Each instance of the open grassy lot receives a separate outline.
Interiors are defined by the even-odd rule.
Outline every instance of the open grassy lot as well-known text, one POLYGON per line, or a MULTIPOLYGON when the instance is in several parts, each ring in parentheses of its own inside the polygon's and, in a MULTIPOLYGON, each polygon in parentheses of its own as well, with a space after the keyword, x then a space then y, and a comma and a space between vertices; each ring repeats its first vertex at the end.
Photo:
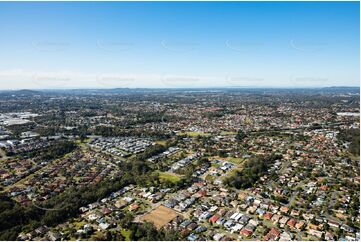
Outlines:
POLYGON ((168 140, 157 140, 156 142, 157 144, 165 146, 167 141, 168 140))
POLYGON ((75 220, 73 223, 75 229, 78 230, 82 228, 86 223, 83 221, 81 221, 75 220))
POLYGON ((238 133, 234 131, 233 132, 231 131, 221 131, 220 135, 235 135, 238 133))
MULTIPOLYGON (((224 161, 227 161, 233 163, 237 165, 241 164, 247 159, 242 158, 230 157, 225 157, 225 158, 218 156, 213 156, 208 158, 210 159, 208 160, 212 160, 216 159, 224 161)), ((217 167, 217 164, 216 165, 217 167)))
POLYGON ((226 160, 235 164, 241 164, 246 160, 242 158, 231 157, 227 157, 226 160))
POLYGON ((124 237, 126 241, 129 241, 130 240, 131 230, 122 229, 121 232, 122 236, 124 237))
POLYGON ((180 132, 182 133, 178 133, 178 135, 186 135, 191 137, 204 136, 208 136, 212 135, 210 133, 200 132, 180 132))
POLYGON ((159 172, 159 177, 161 181, 163 181, 167 180, 173 183, 177 183, 179 180, 180 182, 181 176, 173 173, 165 172, 161 172, 160 174, 159 172))

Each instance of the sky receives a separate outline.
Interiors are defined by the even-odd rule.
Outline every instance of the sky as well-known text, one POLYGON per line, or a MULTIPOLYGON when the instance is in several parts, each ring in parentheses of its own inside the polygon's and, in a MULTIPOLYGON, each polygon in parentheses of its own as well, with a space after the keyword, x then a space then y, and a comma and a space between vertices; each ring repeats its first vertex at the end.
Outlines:
POLYGON ((360 9, 359 2, 0 2, 0 89, 92 88, 137 87, 153 88, 208 87, 313 87, 336 86, 359 86, 360 74, 360 9))

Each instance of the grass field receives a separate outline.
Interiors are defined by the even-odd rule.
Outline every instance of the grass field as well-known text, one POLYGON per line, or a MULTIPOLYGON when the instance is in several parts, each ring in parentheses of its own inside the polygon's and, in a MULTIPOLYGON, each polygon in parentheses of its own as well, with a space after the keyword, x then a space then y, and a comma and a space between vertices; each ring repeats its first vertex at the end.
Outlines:
POLYGON ((73 224, 76 230, 78 230, 82 228, 86 223, 83 221, 74 221, 73 224))
POLYGON ((221 131, 220 135, 236 135, 237 133, 238 132, 226 131, 221 131))
POLYGON ((156 141, 157 144, 165 146, 167 141, 165 140, 160 140, 156 141))
POLYGON ((204 136, 208 136, 212 135, 210 133, 200 132, 180 132, 182 133, 178 133, 178 135, 186 135, 191 137, 204 136))
POLYGON ((244 159, 242 158, 231 157, 227 157, 226 160, 235 164, 240 164, 244 162, 244 159))
POLYGON ((75 143, 79 145, 88 143, 91 139, 89 138, 85 138, 82 142, 80 139, 76 139, 75 142, 75 143))
POLYGON ((161 181, 163 181, 167 180, 173 183, 176 183, 180 181, 181 177, 182 176, 173 173, 165 172, 161 172, 160 174, 159 172, 159 177, 161 181))
POLYGON ((130 239, 131 230, 122 229, 121 232, 122 236, 124 237, 126 241, 129 241, 130 239))
MULTIPOLYGON (((231 157, 227 157, 223 158, 218 156, 212 156, 211 158, 210 156, 210 160, 216 159, 224 161, 228 161, 233 163, 237 165, 241 164, 246 160, 242 158, 231 157)), ((217 167, 217 164, 213 165, 217 167)))

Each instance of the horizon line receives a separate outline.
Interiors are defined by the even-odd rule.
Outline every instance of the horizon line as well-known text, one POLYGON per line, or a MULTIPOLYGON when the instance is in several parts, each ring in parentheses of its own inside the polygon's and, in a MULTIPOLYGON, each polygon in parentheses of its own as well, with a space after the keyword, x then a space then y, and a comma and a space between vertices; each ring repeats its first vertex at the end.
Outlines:
POLYGON ((254 87, 250 86, 221 86, 217 87, 113 87, 109 88, 103 87, 80 87, 58 88, 24 88, 4 89, 0 89, 0 91, 38 91, 57 90, 61 91, 62 90, 104 90, 127 89, 131 90, 142 89, 146 89, 150 90, 157 89, 174 89, 172 90, 181 89, 313 89, 336 88, 356 88, 360 89, 360 86, 313 86, 315 87, 309 86, 297 86, 299 87, 281 86, 276 87, 268 86, 258 86, 254 87))

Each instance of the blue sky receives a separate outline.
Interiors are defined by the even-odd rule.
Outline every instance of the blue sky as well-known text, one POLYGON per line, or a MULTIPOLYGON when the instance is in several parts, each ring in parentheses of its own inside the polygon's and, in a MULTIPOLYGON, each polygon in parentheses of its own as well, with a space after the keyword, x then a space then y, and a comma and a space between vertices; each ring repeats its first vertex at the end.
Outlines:
POLYGON ((39 88, 61 88, 98 87, 102 88, 121 87, 214 87, 218 86, 279 87, 359 86, 360 73, 359 66, 360 41, 359 10, 358 2, 174 2, 97 2, 52 2, 48 3, 42 2, 0 2, 0 89, 39 88))

